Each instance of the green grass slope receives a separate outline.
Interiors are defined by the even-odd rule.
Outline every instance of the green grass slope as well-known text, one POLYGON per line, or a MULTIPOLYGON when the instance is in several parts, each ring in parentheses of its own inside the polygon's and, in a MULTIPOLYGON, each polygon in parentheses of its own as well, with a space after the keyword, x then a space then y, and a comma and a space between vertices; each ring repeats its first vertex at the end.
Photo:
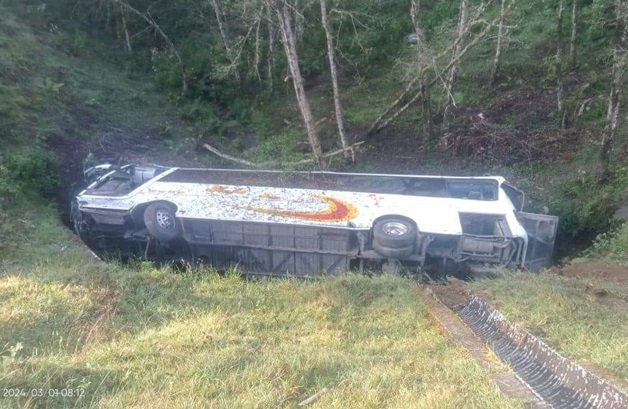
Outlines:
POLYGON ((291 407, 326 387, 330 391, 315 402, 311 407, 502 408, 519 407, 518 403, 500 397, 489 376, 463 349, 451 344, 436 331, 426 316, 426 307, 415 284, 400 278, 350 276, 312 281, 280 280, 248 282, 235 275, 221 277, 210 271, 179 273, 142 264, 133 268, 98 261, 56 219, 56 212, 50 207, 34 206, 22 210, 11 223, 13 242, 3 249, 0 276, 0 406, 8 408, 41 407, 139 408, 172 407, 291 407), (23 243, 30 243, 26 252, 23 243))
POLYGON ((113 68, 109 61, 99 62, 78 36, 69 44, 69 34, 56 27, 38 25, 37 8, 21 10, 33 14, 28 24, 4 5, 0 5, 0 84, 0 132, 3 139, 0 178, 0 408, 292 407, 326 387, 330 390, 310 407, 358 407, 458 408, 469 405, 480 408, 519 408, 519 403, 502 397, 491 382, 489 372, 476 364, 462 349, 447 342, 426 319, 426 307, 414 283, 398 278, 349 276, 308 282, 285 280, 246 282, 236 274, 222 277, 210 270, 184 274, 143 264, 126 266, 98 261, 61 222, 54 197, 62 182, 55 170, 67 166, 46 153, 52 147, 79 148, 85 139, 94 140, 107 126, 131 129, 158 127, 178 116, 150 86, 113 68))

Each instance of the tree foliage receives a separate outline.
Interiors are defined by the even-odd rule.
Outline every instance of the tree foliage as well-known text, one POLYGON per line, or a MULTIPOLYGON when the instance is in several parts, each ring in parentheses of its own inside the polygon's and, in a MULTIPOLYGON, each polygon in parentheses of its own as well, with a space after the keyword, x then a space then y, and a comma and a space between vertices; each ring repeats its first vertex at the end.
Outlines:
MULTIPOLYGON (((552 108, 553 124, 572 125, 577 117, 604 110, 600 95, 607 93, 610 85, 612 47, 615 28, 615 2, 611 0, 579 0, 577 38, 572 35, 573 7, 564 7, 565 21, 556 33, 560 1, 535 0, 527 1, 468 0, 470 25, 457 48, 461 0, 421 0, 416 23, 422 31, 421 45, 407 41, 416 30, 409 11, 412 1, 382 0, 328 0, 326 4, 341 88, 349 89, 348 85, 388 75, 393 77, 391 83, 399 89, 389 89, 389 100, 401 95, 399 109, 390 113, 392 121, 422 100, 424 121, 439 127, 447 104, 463 105, 491 82, 494 90, 527 84, 531 86, 552 87, 556 82, 556 66, 564 67, 565 88, 560 107, 552 108), (575 38, 569 49, 578 49, 578 66, 569 63, 567 52, 556 55, 556 40, 562 32, 562 38, 575 38), (499 74, 493 69, 501 8, 505 8, 505 27, 499 48, 499 74), (456 57, 470 43, 474 49, 456 57), (429 90, 429 96, 422 96, 422 89, 429 90)), ((123 0, 105 0, 58 0, 48 3, 26 0, 34 8, 46 4, 46 15, 50 23, 80 28, 95 38, 118 49, 122 60, 136 71, 149 75, 174 98, 195 104, 208 103, 238 120, 247 116, 247 107, 256 102, 274 101, 277 95, 291 93, 289 65, 282 47, 277 14, 270 11, 269 0, 123 0)), ((325 31, 322 24, 320 2, 298 0, 290 3, 299 66, 306 91, 321 84, 329 84, 330 78, 325 31)), ((371 129, 379 129, 390 120, 376 121, 371 129)))

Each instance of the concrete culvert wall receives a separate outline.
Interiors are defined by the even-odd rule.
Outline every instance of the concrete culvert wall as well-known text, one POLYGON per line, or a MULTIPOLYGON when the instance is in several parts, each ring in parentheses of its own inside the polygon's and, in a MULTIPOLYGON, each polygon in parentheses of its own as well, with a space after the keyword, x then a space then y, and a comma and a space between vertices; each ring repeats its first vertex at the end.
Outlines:
POLYGON ((472 296, 456 310, 458 314, 471 328, 496 354, 502 361, 510 366, 521 380, 540 397, 555 408, 574 409, 622 409, 628 407, 628 397, 617 389, 582 367, 561 356, 546 344, 528 332, 516 328, 500 313, 477 296, 472 296))

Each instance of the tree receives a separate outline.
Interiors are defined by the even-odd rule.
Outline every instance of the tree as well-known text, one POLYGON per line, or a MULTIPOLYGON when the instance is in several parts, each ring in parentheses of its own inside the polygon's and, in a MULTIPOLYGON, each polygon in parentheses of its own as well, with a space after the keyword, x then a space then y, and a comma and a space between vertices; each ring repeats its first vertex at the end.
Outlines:
POLYGON ((565 116, 563 102, 563 90, 564 88, 563 84, 562 61, 562 33, 564 10, 564 0, 559 0, 559 6, 557 18, 556 32, 557 38, 557 45, 555 57, 555 71, 557 82, 557 108, 561 129, 565 129, 565 116))
POLYGON ((498 28, 498 32, 493 67, 490 78, 489 83, 489 87, 492 87, 496 78, 499 69, 504 32, 504 14, 505 4, 506 0, 501 0, 498 28))
POLYGON ((153 28, 158 35, 164 40, 178 61, 181 70, 182 94, 187 93, 187 79, 183 62, 183 60, 178 50, 174 44, 155 20, 151 17, 149 13, 143 13, 126 2, 119 0, 111 0, 121 8, 129 11, 145 21, 149 26, 153 28))
POLYGON ((276 32, 275 27, 272 23, 272 15, 271 8, 268 4, 266 5, 267 17, 268 43, 267 71, 268 88, 273 91, 273 81, 275 65, 275 44, 276 32))
POLYGON ((287 0, 269 0, 277 15, 279 23, 281 37, 287 59, 293 85, 298 104, 303 118, 310 145, 317 165, 321 168, 325 167, 323 160, 322 150, 318 136, 316 132, 310 105, 305 91, 296 49, 296 41, 292 26, 292 21, 290 7, 287 0))
POLYGON ((613 58, 613 63, 611 71, 611 84, 608 102, 607 112, 599 156, 597 172, 601 182, 607 180, 610 174, 610 159, 617 127, 619 110, 624 79, 624 72, 628 50, 628 0, 616 0, 616 31, 614 43, 613 58))
MULTIPOLYGON (((459 48, 459 52, 454 56, 454 50, 459 43, 458 39, 463 40, 459 37, 445 49, 437 54, 430 57, 428 62, 420 67, 412 78, 405 86, 403 90, 398 96, 372 123, 367 132, 367 136, 372 136, 386 127, 409 108, 410 106, 422 97, 423 90, 429 90, 436 82, 441 80, 440 72, 449 73, 453 66, 458 64, 464 55, 470 50, 477 45, 482 38, 484 38, 499 21, 498 17, 491 21, 487 21, 482 18, 487 4, 483 4, 478 7, 474 15, 466 25, 467 31, 472 27, 479 25, 485 26, 467 42, 464 46, 459 48), (437 65, 445 56, 450 56, 449 62, 441 68, 437 65), (429 72, 437 72, 431 79, 425 79, 425 75, 429 72)), ((510 0, 506 8, 505 12, 509 11, 514 5, 517 0, 510 0)))
MULTIPOLYGON (((326 0, 320 0, 322 25, 325 32, 327 45, 327 53, 329 61, 332 82, 335 111, 336 120, 340 139, 343 148, 347 148, 348 144, 344 125, 343 112, 340 97, 340 93, 338 83, 338 77, 335 59, 334 46, 334 42, 327 16, 326 0)), ((345 157, 349 157, 349 151, 345 151, 345 157)))
POLYGON ((218 4, 217 0, 210 0, 212 7, 214 11, 220 34, 224 47, 232 69, 234 73, 234 77, 239 84, 241 81, 240 75, 236 65, 236 60, 232 49, 230 43, 224 23, 222 14, 218 4))
POLYGON ((460 59, 459 57, 462 51, 464 38, 469 28, 469 0, 461 0, 459 21, 458 26, 457 36, 454 42, 454 45, 452 53, 452 61, 454 61, 449 70, 445 87, 450 100, 449 104, 446 106, 444 114, 444 129, 448 128, 451 115, 452 106, 455 106, 454 90, 454 86, 460 64, 460 59))
POLYGON ((572 21, 570 47, 570 57, 571 65, 572 69, 575 69, 577 65, 577 46, 578 24, 579 0, 572 0, 572 21))
MULTIPOLYGON (((424 141, 426 142, 431 139, 432 133, 432 119, 430 95, 430 86, 428 82, 428 76, 424 75, 421 79, 419 92, 421 95, 424 123, 423 121, 424 141)), ((425 64, 424 61, 425 57, 423 51, 423 32, 419 20, 420 0, 411 0, 410 14, 414 29, 414 33, 416 41, 417 57, 417 71, 421 70, 425 64)))

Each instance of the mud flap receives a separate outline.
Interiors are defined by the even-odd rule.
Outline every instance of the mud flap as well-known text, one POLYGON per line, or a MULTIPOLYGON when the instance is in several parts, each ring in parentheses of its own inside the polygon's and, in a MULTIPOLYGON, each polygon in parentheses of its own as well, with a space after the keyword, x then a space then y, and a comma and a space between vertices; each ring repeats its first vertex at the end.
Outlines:
POLYGON ((628 407, 628 397, 617 389, 580 366, 561 356, 546 344, 528 332, 516 328, 498 311, 494 309, 477 296, 472 296, 455 311, 471 328, 496 354, 501 360, 512 368, 520 380, 524 383, 537 395, 554 408, 577 409, 583 408, 600 409, 618 409, 628 407))
POLYGON ((549 215, 520 212, 518 214, 519 220, 525 229, 528 235, 528 244, 524 262, 524 267, 531 271, 538 271, 545 267, 550 267, 551 265, 558 224, 558 217, 549 215))

